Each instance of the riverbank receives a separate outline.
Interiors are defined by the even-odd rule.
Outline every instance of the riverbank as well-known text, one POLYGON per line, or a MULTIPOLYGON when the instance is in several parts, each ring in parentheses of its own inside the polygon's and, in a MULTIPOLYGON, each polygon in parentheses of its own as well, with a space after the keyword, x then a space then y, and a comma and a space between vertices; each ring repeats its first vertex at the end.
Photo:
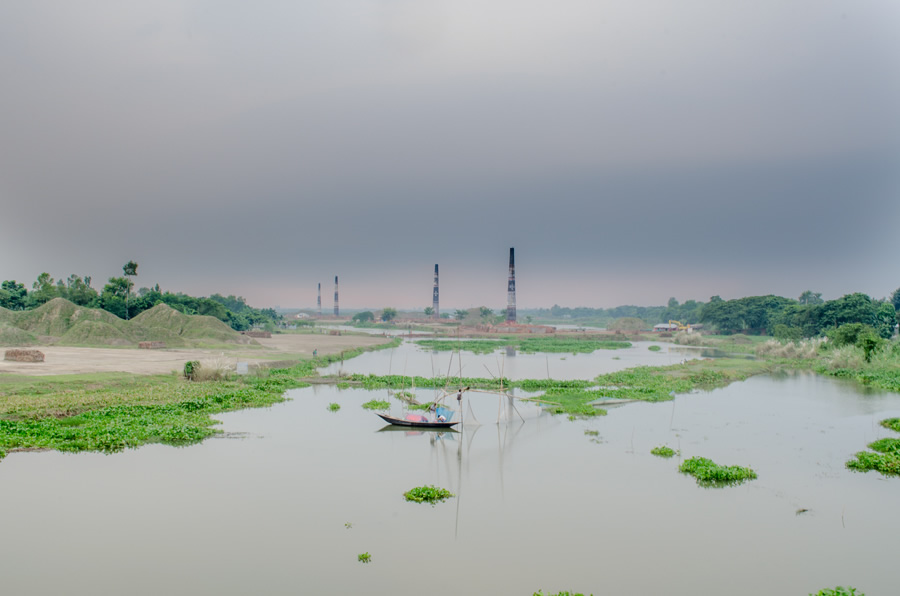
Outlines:
MULTIPOLYGON (((369 348, 390 343, 390 338, 362 334, 285 333, 273 335, 269 338, 255 338, 257 346, 240 346, 229 349, 150 349, 44 346, 38 348, 45 356, 44 362, 15 362, 0 360, 0 385, 7 375, 43 376, 78 375, 101 373, 128 373, 134 375, 158 375, 181 371, 186 361, 199 361, 203 364, 213 364, 235 368, 237 362, 245 362, 254 366, 265 366, 275 362, 281 363, 312 358, 314 353, 321 355, 330 355, 360 348, 369 348)), ((8 348, 0 347, 0 353, 8 348)))

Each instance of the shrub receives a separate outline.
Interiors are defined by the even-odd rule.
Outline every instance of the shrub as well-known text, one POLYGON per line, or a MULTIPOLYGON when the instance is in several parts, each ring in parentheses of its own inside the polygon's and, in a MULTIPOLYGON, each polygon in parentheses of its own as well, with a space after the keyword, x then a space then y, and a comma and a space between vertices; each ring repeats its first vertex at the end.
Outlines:
POLYGON ((674 335, 674 341, 676 344, 683 345, 698 346, 703 344, 703 338, 701 333, 696 331, 691 333, 684 331, 680 331, 674 335))
POLYGON ((802 338, 802 329, 798 327, 792 327, 782 324, 776 324, 773 328, 772 335, 777 339, 783 341, 800 341, 802 338))
POLYGON ((827 335, 836 347, 847 345, 859 345, 859 340, 863 337, 869 335, 877 337, 875 330, 871 326, 860 323, 846 323, 835 329, 830 330, 827 335))

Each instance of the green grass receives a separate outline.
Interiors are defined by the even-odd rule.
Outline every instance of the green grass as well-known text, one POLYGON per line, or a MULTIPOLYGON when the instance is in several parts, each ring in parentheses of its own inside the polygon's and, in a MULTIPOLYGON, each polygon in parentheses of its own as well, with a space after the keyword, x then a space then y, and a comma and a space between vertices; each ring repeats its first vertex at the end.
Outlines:
MULTIPOLYGON (((215 414, 239 409, 270 406, 283 401, 285 390, 308 385, 302 379, 315 376, 317 368, 339 359, 339 354, 301 361, 289 368, 264 370, 257 375, 231 378, 213 382, 189 382, 177 375, 140 376, 121 374, 71 375, 51 377, 0 376, 0 459, 15 450, 41 448, 63 451, 96 451, 110 453, 150 443, 160 443, 178 446, 192 444, 217 433, 215 414)), ((347 350, 343 357, 348 358, 368 350, 347 350)))
POLYGON ((421 503, 427 502, 433 505, 448 498, 455 496, 447 490, 442 488, 436 487, 432 485, 428 485, 413 488, 402 494, 407 501, 421 503))
POLYGON ((651 449, 651 454, 661 457, 665 458, 669 458, 673 457, 676 453, 674 450, 667 446, 659 446, 651 449))
POLYGON ((721 466, 708 459, 700 457, 692 457, 681 464, 679 471, 695 477, 699 485, 707 487, 719 487, 739 484, 757 478, 757 474, 749 467, 731 466, 721 466))

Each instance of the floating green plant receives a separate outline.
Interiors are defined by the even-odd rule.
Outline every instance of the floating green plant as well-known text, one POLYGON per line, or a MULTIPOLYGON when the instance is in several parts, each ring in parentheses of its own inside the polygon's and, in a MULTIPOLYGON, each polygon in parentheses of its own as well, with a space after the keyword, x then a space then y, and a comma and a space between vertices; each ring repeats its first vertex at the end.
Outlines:
POLYGON ((862 592, 857 592, 855 588, 849 587, 838 586, 833 589, 823 589, 814 594, 810 594, 809 596, 865 596, 862 592))
POLYGON ((328 408, 330 411, 335 412, 339 411, 341 407, 339 404, 335 403, 331 402, 333 403, 329 403, 328 408))
POLYGON ((369 401, 362 404, 362 408, 373 410, 385 410, 390 408, 390 402, 382 400, 376 400, 374 399, 369 401))
POLYGON ((442 488, 436 487, 432 485, 428 485, 413 488, 403 494, 407 501, 420 503, 427 502, 433 504, 451 497, 455 496, 447 490, 442 488))
POLYGON ((661 347, 657 345, 652 345, 648 347, 648 350, 651 351, 656 352, 661 351, 661 347))
POLYGON ((750 467, 732 466, 721 466, 706 458, 698 457, 692 457, 682 463, 679 469, 680 472, 694 476, 700 486, 714 487, 734 485, 757 478, 757 474, 750 467))
POLYGON ((359 554, 358 555, 358 561, 360 562, 367 563, 371 562, 371 555, 367 552, 359 554))
POLYGON ((651 449, 651 454, 661 457, 665 458, 669 458, 673 457, 676 453, 674 450, 667 446, 659 446, 651 449))
MULTIPOLYGON (((900 476, 900 439, 894 438, 882 438, 867 445, 872 451, 863 451, 855 454, 855 458, 846 463, 847 468, 857 471, 876 471, 887 476, 900 476)), ((900 419, 896 418, 882 420, 880 424, 886 428, 900 432, 900 419)))

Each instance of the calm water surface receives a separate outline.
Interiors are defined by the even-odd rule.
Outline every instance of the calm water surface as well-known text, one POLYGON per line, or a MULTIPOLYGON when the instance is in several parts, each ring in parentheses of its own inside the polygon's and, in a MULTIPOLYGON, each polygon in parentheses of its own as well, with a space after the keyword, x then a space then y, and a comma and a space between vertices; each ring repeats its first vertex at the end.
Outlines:
POLYGON ((724 353, 714 350, 674 345, 663 342, 632 342, 632 347, 618 350, 598 350, 589 354, 553 353, 539 353, 527 354, 511 349, 501 349, 486 355, 463 351, 461 355, 451 351, 432 351, 409 341, 396 348, 364 353, 356 358, 321 369, 322 374, 338 374, 342 373, 415 375, 427 377, 448 375, 455 376, 488 378, 499 376, 501 371, 505 377, 514 380, 533 378, 574 379, 590 379, 598 375, 641 365, 662 366, 699 358, 722 357, 724 353), (656 352, 647 349, 652 345, 660 346, 660 351, 656 352))
POLYGON ((900 414, 900 395, 859 391, 855 386, 806 374, 776 377, 758 377, 717 390, 681 396, 671 403, 626 405, 590 421, 570 421, 517 401, 515 410, 492 394, 467 394, 466 425, 461 433, 382 431, 383 422, 359 405, 387 393, 321 386, 292 391, 287 403, 219 416, 228 435, 186 448, 151 446, 115 455, 16 452, 0 462, 0 570, 4 595, 223 594, 489 594, 530 595, 535 591, 577 590, 598 595, 805 594, 836 585, 854 585, 870 596, 897 594, 896 538, 900 533, 900 480, 846 471, 844 461, 872 440, 892 434, 876 422, 900 414), (662 443, 681 450, 681 457, 705 456, 724 464, 752 465, 760 479, 738 487, 706 490, 676 471, 681 458, 654 458, 649 451, 662 443), (446 487, 459 496, 433 507, 404 502, 402 492, 425 483, 446 487), (356 561, 362 552, 371 553, 371 564, 356 561), (339 412, 327 411, 332 401, 341 405, 339 412))

